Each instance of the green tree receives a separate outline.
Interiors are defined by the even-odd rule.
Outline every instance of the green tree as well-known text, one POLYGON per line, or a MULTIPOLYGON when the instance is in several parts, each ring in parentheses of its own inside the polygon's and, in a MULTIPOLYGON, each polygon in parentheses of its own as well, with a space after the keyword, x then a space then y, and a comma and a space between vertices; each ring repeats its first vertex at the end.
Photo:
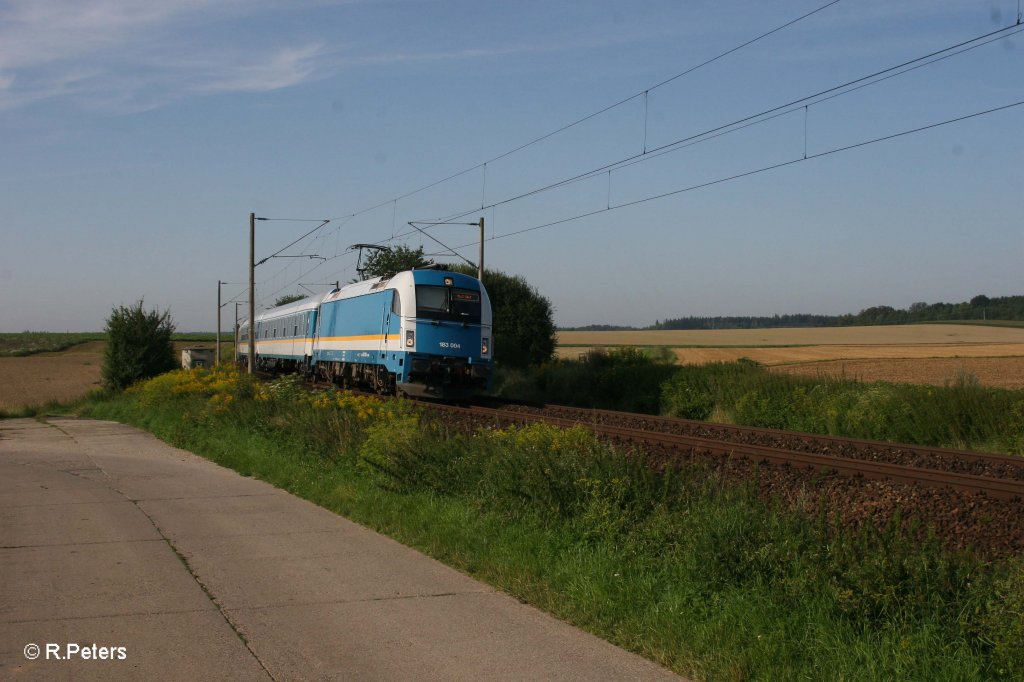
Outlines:
POLYGON ((306 297, 299 294, 292 294, 290 295, 284 295, 276 299, 273 307, 278 307, 301 300, 306 297))
MULTIPOLYGON (((521 276, 508 274, 498 271, 484 270, 484 284, 491 302, 493 317, 493 341, 495 361, 502 366, 520 368, 544 363, 553 357, 556 344, 556 334, 551 303, 521 276)), ((476 269, 467 265, 451 266, 453 271, 476 276, 476 269)))
POLYGON ((105 330, 109 337, 102 370, 103 385, 109 389, 120 390, 139 380, 152 377, 176 367, 173 344, 171 340, 175 327, 171 319, 169 310, 162 313, 155 309, 148 312, 144 310, 142 299, 133 305, 116 307, 106 322, 105 330))
POLYGON ((366 278, 390 275, 415 268, 420 268, 432 265, 434 261, 426 257, 422 246, 414 249, 404 245, 400 245, 390 250, 376 250, 369 254, 363 263, 362 269, 366 278))

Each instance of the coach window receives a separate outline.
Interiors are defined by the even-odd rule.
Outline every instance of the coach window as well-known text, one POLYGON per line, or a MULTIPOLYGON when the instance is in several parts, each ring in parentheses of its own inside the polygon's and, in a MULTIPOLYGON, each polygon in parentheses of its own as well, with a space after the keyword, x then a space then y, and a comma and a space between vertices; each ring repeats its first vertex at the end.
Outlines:
POLYGON ((401 313, 401 308, 400 295, 397 290, 393 290, 393 293, 391 310, 393 314, 400 315, 401 313))

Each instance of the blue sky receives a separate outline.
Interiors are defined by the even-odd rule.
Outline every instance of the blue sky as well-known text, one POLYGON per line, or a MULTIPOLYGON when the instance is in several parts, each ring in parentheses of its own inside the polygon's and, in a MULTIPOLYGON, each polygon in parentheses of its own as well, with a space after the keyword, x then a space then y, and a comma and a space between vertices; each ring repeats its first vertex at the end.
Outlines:
MULTIPOLYGON (((1024 293, 1021 215, 1024 106, 827 156, 823 152, 1024 100, 1024 36, 1010 35, 954 57, 744 129, 661 155, 645 152, 970 39, 1016 23, 1018 0, 846 0, 659 88, 651 86, 827 3, 810 1, 463 2, 208 0, 4 0, 0 8, 0 331, 101 329, 112 306, 144 298, 148 307, 170 308, 180 330, 213 329, 217 279, 226 281, 224 298, 244 300, 250 210, 262 217, 332 219, 326 226, 283 254, 324 257, 271 259, 257 269, 257 301, 355 276, 351 243, 392 241, 442 251, 405 224, 466 213, 465 222, 487 218, 487 266, 523 275, 553 302, 558 324, 649 324, 660 317, 855 312, 865 307, 1024 293), (517 201, 507 199, 639 154, 640 162, 517 201), (790 161, 785 167, 613 210, 597 211, 790 161), (511 149, 632 96, 620 106, 507 157, 511 149), (509 234, 586 213, 594 215, 515 235, 509 234), (421 193, 410 192, 462 171, 468 171, 421 193)), ((280 221, 257 223, 257 256, 269 256, 317 224, 280 221)), ((441 226, 430 233, 474 260, 476 231, 468 226, 441 226)))

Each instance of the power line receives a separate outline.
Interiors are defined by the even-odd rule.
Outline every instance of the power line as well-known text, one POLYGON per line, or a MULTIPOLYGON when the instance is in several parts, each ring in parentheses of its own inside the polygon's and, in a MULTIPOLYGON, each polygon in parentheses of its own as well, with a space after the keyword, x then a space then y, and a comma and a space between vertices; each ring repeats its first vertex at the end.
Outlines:
POLYGON ((260 299, 261 302, 273 298, 278 294, 284 291, 296 283, 301 279, 303 279, 315 272, 329 262, 347 256, 352 256, 352 252, 345 252, 319 263, 315 266, 307 271, 303 271, 300 275, 269 294, 264 295, 260 299))
MULTIPOLYGON (((875 72, 733 121, 659 146, 640 154, 635 154, 587 171, 491 204, 480 209, 474 208, 447 216, 442 220, 457 220, 477 211, 510 203, 612 171, 650 160, 664 154, 769 121, 779 117, 864 88, 1014 35, 1024 30, 1016 25, 1012 24, 914 59, 875 72)), ((413 233, 407 232, 396 237, 403 237, 413 233)))
MULTIPOLYGON (((326 221, 319 219, 266 218, 268 219, 257 218, 257 220, 278 220, 300 222, 318 222, 323 223, 334 221, 330 234, 338 235, 343 227, 350 222, 354 214, 326 221)), ((316 264, 311 270, 300 271, 299 276, 284 285, 269 295, 259 297, 260 302, 272 297, 319 268, 327 262, 337 259, 339 255, 336 251, 334 257, 326 257, 324 261, 316 264)), ((282 276, 286 277, 291 265, 290 263, 260 281, 261 288, 268 285, 276 279, 282 276)), ((321 224, 316 227, 274 254, 260 262, 264 262, 305 239, 322 228, 325 224, 321 224)), ((326 235, 320 234, 313 240, 320 239, 326 240, 326 235)), ((320 255, 316 258, 325 258, 320 255)))
MULTIPOLYGON (((707 60, 684 70, 645 89, 621 100, 487 160, 422 186, 393 198, 341 217, 349 220, 360 215, 379 209, 391 204, 396 215, 397 202, 482 168, 486 174, 486 168, 488 164, 505 158, 614 109, 642 96, 647 97, 650 91, 660 88, 680 78, 715 62, 748 46, 810 17, 836 4, 842 0, 832 0, 813 10, 762 33, 707 60)), ((486 190, 486 175, 482 192, 481 210, 485 210, 483 195, 486 190)), ((400 235, 392 234, 391 242, 398 238, 413 234, 408 232, 400 235)), ((493 213, 496 204, 489 205, 493 213)))
MULTIPOLYGON (((853 144, 782 162, 737 174, 624 203, 576 215, 570 217, 491 237, 486 241, 493 241, 559 225, 592 216, 653 201, 688 192, 693 191, 809 161, 909 135, 1018 107, 1024 105, 1024 99, 1013 103, 958 117, 853 144)), ((460 249, 475 245, 474 241, 454 248, 460 249)))
MULTIPOLYGON (((480 210, 490 209, 550 190, 639 163, 767 121, 856 91, 1011 36, 1023 30, 1017 23, 975 37, 922 56, 734 121, 660 146, 616 161, 606 165, 494 203, 447 216, 444 220, 456 220, 480 210)), ((648 92, 648 89, 592 115, 539 138, 497 157, 398 197, 344 217, 347 221, 366 212, 391 204, 419 192, 474 170, 544 139, 648 92)), ((491 237, 488 241, 566 222, 609 210, 613 210, 705 186, 708 183, 622 205, 612 205, 609 198, 605 209, 511 233, 491 237)), ((715 184, 780 167, 776 165, 710 183, 715 184)), ((850 147, 806 156, 807 160, 844 150, 850 147)), ((659 87, 702 65, 698 66, 654 86, 659 87)), ((391 241, 414 234, 414 231, 393 235, 391 241)), ((810 15, 808 14, 772 30, 777 31, 810 15)), ((891 136, 862 143, 869 144, 892 138, 891 136)), ((945 125, 971 116, 951 120, 935 125, 945 125)), ((819 8, 811 14, 831 6, 833 2, 819 8)), ((905 132, 900 135, 927 129, 928 127, 905 132)), ((981 115, 1000 110, 996 109, 974 115, 981 115)), ((456 248, 462 249, 473 244, 467 244, 456 248)), ((739 49, 750 42, 732 49, 739 49)))
POLYGON ((411 191, 374 205, 350 215, 349 217, 358 216, 420 193, 483 167, 490 163, 503 159, 592 119, 649 93, 693 72, 806 19, 842 1, 843 0, 833 0, 809 12, 765 32, 696 65, 688 68, 658 83, 592 113, 582 117, 487 160, 411 191))
MULTIPOLYGON (((256 265, 260 265, 272 258, 278 257, 281 253, 300 241, 304 239, 322 228, 330 222, 330 219, 323 219, 318 226, 314 228, 275 253, 257 262, 256 265)), ((256 220, 273 220, 275 219, 259 218, 257 216, 256 220)), ((300 220, 303 222, 316 222, 312 220, 300 220)), ((296 219, 289 219, 296 222, 301 221, 296 219)))

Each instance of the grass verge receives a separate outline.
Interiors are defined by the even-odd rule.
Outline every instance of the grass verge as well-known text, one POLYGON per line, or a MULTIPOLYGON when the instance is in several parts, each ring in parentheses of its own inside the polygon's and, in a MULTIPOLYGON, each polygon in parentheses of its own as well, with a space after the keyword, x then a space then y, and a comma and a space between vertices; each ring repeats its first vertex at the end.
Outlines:
POLYGON ((426 419, 415 406, 330 392, 310 395, 289 379, 258 385, 235 373, 198 371, 166 374, 119 395, 95 395, 75 409, 81 414, 131 423, 243 474, 257 477, 382 532, 600 636, 698 679, 1010 679, 1024 674, 1024 657, 1017 646, 1024 631, 1024 565, 1015 559, 990 564, 968 554, 948 554, 931 542, 913 543, 896 530, 852 535, 829 523, 826 509, 818 519, 799 518, 759 501, 752 489, 730 488, 699 467, 657 475, 639 465, 637 459, 600 443, 583 428, 565 431, 543 426, 460 435, 426 419))

